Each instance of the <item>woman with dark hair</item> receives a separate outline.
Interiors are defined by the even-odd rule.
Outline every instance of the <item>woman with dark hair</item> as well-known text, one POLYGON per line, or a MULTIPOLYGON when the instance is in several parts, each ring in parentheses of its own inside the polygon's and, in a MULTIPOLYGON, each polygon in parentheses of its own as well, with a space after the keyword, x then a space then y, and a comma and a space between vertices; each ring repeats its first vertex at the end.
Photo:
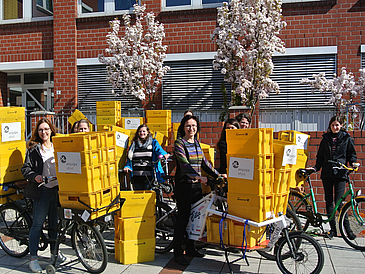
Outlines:
POLYGON ((78 129, 79 121, 76 121, 72 126, 70 133, 77 133, 78 131, 78 129))
MULTIPOLYGON (((40 198, 33 200, 33 222, 29 234, 29 248, 31 259, 29 266, 32 272, 43 272, 39 264, 37 258, 38 245, 43 224, 48 216, 49 236, 50 240, 51 259, 54 260, 55 241, 57 238, 57 231, 56 231, 58 220, 57 208, 58 204, 58 182, 56 178, 56 174, 54 152, 52 141, 52 137, 56 135, 55 126, 47 119, 42 117, 37 123, 27 147, 28 149, 25 157, 25 161, 21 171, 25 179, 41 184, 44 177, 49 177, 48 183, 44 184, 39 187, 40 194, 40 198)), ((58 255, 58 260, 63 261, 67 259, 60 251, 58 255)))
POLYGON ((227 152, 226 132, 226 130, 233 129, 238 129, 240 128, 239 124, 237 120, 232 118, 228 118, 224 123, 224 126, 223 126, 220 138, 217 144, 217 148, 219 152, 220 158, 220 165, 219 172, 225 174, 227 173, 227 158, 226 160, 227 152))
MULTIPOLYGON (((317 154, 316 166, 307 168, 318 172, 322 167, 321 176, 325 194, 326 210, 329 215, 333 212, 333 202, 336 203, 345 192, 346 182, 346 174, 344 170, 333 169, 334 165, 328 161, 330 160, 337 161, 347 165, 348 162, 352 166, 357 160, 357 158, 353 140, 349 134, 343 129, 343 121, 339 116, 335 116, 330 119, 327 131, 323 136, 317 154)), ((346 215, 344 224, 347 235, 352 240, 356 238, 356 236, 351 229, 349 225, 349 222, 346 215)), ((337 234, 335 218, 330 221, 330 231, 328 235, 331 238, 338 235, 337 234)), ((342 205, 338 209, 339 212, 342 206, 342 205)))
POLYGON ((164 173, 161 163, 158 160, 161 154, 167 159, 169 156, 165 150, 163 150, 158 141, 152 138, 150 131, 147 125, 143 124, 138 127, 135 135, 129 148, 127 156, 127 161, 126 165, 123 170, 126 173, 131 172, 131 181, 133 185, 133 190, 146 190, 153 176, 153 168, 155 171, 159 182, 164 181, 161 177, 164 173))
MULTIPOLYGON (((184 241, 184 237, 190 214, 191 205, 201 199, 202 195, 202 188, 201 183, 207 183, 207 178, 200 175, 202 170, 214 178, 216 178, 220 175, 206 159, 198 141, 195 137, 200 128, 199 121, 196 116, 187 115, 182 120, 180 126, 180 137, 174 143, 177 166, 175 176, 175 189, 174 193, 177 203, 178 213, 174 233, 174 260, 181 265, 187 265, 189 264, 183 255, 183 250, 182 246, 184 241)), ((186 247, 186 255, 197 257, 203 257, 204 255, 198 252, 195 248, 195 242, 192 240, 188 240, 186 247)), ((227 178, 225 174, 221 176, 227 178)))
POLYGON ((250 128, 251 123, 252 119, 250 114, 246 113, 239 113, 235 118, 238 122, 240 126, 241 129, 245 129, 250 128))

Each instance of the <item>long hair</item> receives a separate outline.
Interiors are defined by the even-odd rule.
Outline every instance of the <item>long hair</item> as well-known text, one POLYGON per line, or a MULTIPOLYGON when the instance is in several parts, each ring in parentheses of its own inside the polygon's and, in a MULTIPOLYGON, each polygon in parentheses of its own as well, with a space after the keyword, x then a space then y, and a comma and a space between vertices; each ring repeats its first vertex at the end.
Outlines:
POLYGON ((227 124, 229 124, 234 125, 238 130, 240 127, 239 123, 236 119, 232 118, 228 118, 230 119, 227 119, 224 123, 221 133, 220 137, 217 143, 217 148, 219 151, 219 145, 218 145, 221 141, 225 141, 226 139, 226 130, 227 124))
POLYGON ((37 123, 32 133, 32 135, 28 143, 28 149, 29 149, 35 146, 35 145, 43 143, 42 139, 40 138, 38 130, 39 130, 39 126, 43 123, 47 123, 51 131, 50 139, 52 142, 52 137, 56 135, 56 129, 52 123, 46 118, 41 118, 37 123))
POLYGON ((198 117, 193 115, 187 115, 182 118, 184 119, 182 119, 179 127, 178 130, 179 135, 181 138, 185 136, 185 132, 184 127, 185 129, 185 124, 188 120, 192 119, 196 121, 197 125, 197 134, 200 130, 200 125, 198 117))
POLYGON ((73 125, 72 125, 70 133, 76 133, 78 128, 79 122, 80 121, 76 121, 76 123, 75 121, 73 125))
MULTIPOLYGON (((327 132, 330 133, 331 133, 331 124, 336 121, 340 123, 342 125, 343 125, 343 118, 342 118, 338 116, 333 116, 330 120, 328 125, 327 132)), ((341 131, 345 131, 343 127, 341 129, 341 131)))
MULTIPOLYGON (((140 129, 143 127, 146 127, 148 134, 146 138, 146 140, 151 136, 150 130, 148 126, 145 124, 141 124, 137 129, 137 130, 132 140, 132 142, 137 141, 139 138, 139 134, 138 134, 140 129)), ((144 142, 145 140, 140 140, 144 142)))
POLYGON ((247 120, 251 126, 251 124, 252 118, 250 114, 248 113, 241 113, 239 114, 234 118, 240 123, 243 118, 247 119, 247 120))

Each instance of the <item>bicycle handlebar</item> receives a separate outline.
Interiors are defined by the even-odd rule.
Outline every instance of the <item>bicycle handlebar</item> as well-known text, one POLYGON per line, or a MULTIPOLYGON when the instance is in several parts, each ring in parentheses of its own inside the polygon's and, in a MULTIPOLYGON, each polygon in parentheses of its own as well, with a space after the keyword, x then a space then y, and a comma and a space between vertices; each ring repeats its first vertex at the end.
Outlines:
POLYGON ((336 165, 336 166, 332 168, 340 169, 344 169, 349 171, 350 172, 354 172, 355 170, 355 173, 358 169, 360 165, 360 163, 353 163, 353 166, 351 167, 349 167, 344 164, 337 161, 329 160, 328 161, 328 162, 336 165))

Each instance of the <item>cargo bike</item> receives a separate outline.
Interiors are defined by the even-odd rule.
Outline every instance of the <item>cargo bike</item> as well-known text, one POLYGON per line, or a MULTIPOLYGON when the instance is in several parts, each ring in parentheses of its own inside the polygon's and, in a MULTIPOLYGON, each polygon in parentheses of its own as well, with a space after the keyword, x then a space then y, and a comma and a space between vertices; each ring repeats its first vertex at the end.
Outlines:
MULTIPOLYGON (((53 262, 47 266, 46 273, 51 274, 56 272, 56 265, 59 249, 59 245, 65 241, 68 233, 70 235, 71 245, 77 254, 77 259, 58 265, 59 268, 70 264, 78 260, 86 269, 89 273, 100 273, 104 271, 107 265, 108 257, 106 245, 99 229, 98 221, 106 215, 114 212, 122 206, 125 200, 118 195, 110 204, 102 208, 92 208, 79 200, 78 201, 89 209, 79 209, 62 207, 58 207, 58 213, 60 220, 57 226, 57 231, 58 235, 55 246, 55 258, 53 262), (94 215, 99 211, 103 211, 105 214, 94 215), (97 218, 92 218, 92 216, 97 216, 97 218)), ((25 198, 17 200, 22 192, 27 181, 15 181, 2 184, 5 188, 16 189, 16 192, 9 195, 3 195, 8 202, 0 206, 0 244, 3 250, 12 257, 22 257, 28 254, 29 250, 29 231, 32 224, 32 200, 25 198)), ((50 240, 46 237, 44 232, 48 229, 46 223, 44 228, 41 233, 39 248, 41 251, 46 249, 50 240)))
POLYGON ((320 273, 324 264, 324 256, 322 248, 314 238, 302 232, 295 231, 291 231, 284 214, 279 212, 276 217, 260 222, 255 222, 251 220, 241 218, 221 211, 217 205, 226 204, 226 199, 212 192, 197 202, 192 206, 191 216, 187 228, 189 239, 198 240, 214 245, 218 245, 218 242, 209 242, 208 237, 212 234, 211 227, 206 222, 207 218, 212 216, 220 219, 219 224, 219 244, 225 253, 225 259, 231 274, 232 272, 231 264, 239 260, 244 259, 248 265, 249 263, 245 253, 251 251, 258 251, 262 256, 264 252, 267 258, 274 256, 277 265, 282 273, 320 273), (242 244, 238 245, 234 245, 224 244, 222 229, 224 220, 230 220, 243 225, 242 244), (254 228, 264 228, 264 233, 261 235, 266 239, 261 239, 260 244, 252 247, 247 247, 247 240, 246 236, 249 230, 254 228), (242 252, 242 256, 234 261, 229 260, 229 253, 232 248, 237 248, 242 252))

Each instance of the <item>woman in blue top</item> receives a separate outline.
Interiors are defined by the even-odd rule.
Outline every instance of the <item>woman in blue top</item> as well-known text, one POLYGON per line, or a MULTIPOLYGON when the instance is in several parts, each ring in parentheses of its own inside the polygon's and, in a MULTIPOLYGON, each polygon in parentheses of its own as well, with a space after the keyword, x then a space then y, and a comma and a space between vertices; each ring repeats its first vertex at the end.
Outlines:
POLYGON ((165 150, 163 150, 158 141, 152 138, 150 131, 147 125, 143 124, 138 127, 138 128, 130 146, 128 152, 126 165, 123 170, 126 173, 131 172, 131 181, 133 185, 133 190, 147 190, 149 183, 153 177, 153 168, 156 173, 158 182, 164 181, 161 177, 164 173, 160 161, 158 161, 160 155, 162 155, 167 159, 169 156, 165 150))

